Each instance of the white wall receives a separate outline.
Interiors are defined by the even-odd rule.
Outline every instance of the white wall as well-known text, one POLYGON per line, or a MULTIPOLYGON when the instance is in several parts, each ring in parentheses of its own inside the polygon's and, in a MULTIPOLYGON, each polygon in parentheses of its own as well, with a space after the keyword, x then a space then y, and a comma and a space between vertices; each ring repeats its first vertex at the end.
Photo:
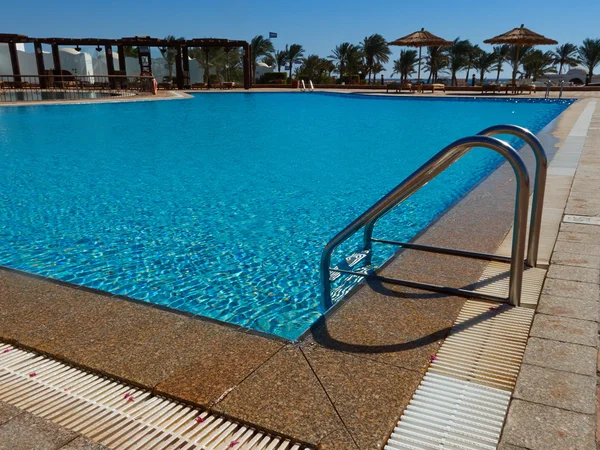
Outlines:
MULTIPOLYGON (((89 52, 76 52, 70 48, 59 48, 62 69, 70 72, 74 75, 107 75, 106 55, 105 51, 100 52, 95 59, 89 52)), ((37 67, 34 53, 24 51, 24 45, 18 45, 18 56, 22 75, 37 75, 37 67)), ((12 65, 7 44, 0 44, 0 75, 12 75, 12 65)), ((152 70, 157 81, 161 82, 169 73, 166 60, 161 57, 152 57, 152 70)), ((204 72, 195 60, 189 60, 191 83, 203 82, 204 72)), ((140 70, 138 58, 126 57, 126 70, 128 75, 136 76, 140 75, 140 70)), ((43 51, 46 71, 54 68, 53 58, 51 52, 43 51)), ((113 51, 114 68, 119 70, 118 53, 113 51)), ((172 73, 175 77, 175 69, 172 73)))

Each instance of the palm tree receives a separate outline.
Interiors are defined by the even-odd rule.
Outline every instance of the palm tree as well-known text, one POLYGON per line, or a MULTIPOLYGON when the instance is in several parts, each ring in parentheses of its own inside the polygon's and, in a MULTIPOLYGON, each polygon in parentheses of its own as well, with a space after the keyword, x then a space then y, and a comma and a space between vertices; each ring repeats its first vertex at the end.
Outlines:
POLYGON ((291 80, 292 76, 292 72, 293 64, 301 59, 304 55, 304 50, 301 44, 291 44, 287 50, 287 61, 289 64, 289 75, 291 80))
POLYGON ((197 63, 200 68, 203 69, 203 82, 208 83, 210 71, 211 63, 209 57, 209 52, 214 53, 214 49, 199 47, 189 49, 189 56, 193 58, 197 63))
POLYGON ((468 63, 468 54, 471 47, 471 44, 469 40, 461 40, 458 36, 453 42, 452 46, 448 48, 447 55, 448 53, 448 68, 451 74, 451 84, 456 85, 457 78, 456 76, 457 72, 465 68, 468 63))
POLYGON ((556 68, 554 67, 555 61, 554 55, 552 51, 543 52, 540 50, 530 50, 522 61, 525 78, 532 78, 535 82, 539 77, 549 73, 556 73, 556 68))
POLYGON ((129 57, 138 58, 139 53, 138 52, 138 47, 130 46, 124 46, 124 52, 126 57, 129 57))
POLYGON ((252 59, 251 63, 252 69, 252 79, 256 81, 256 67, 259 59, 271 55, 275 51, 272 42, 261 35, 256 35, 251 41, 251 53, 252 59))
POLYGON ((560 46, 556 47, 554 52, 552 52, 553 60, 554 64, 558 64, 559 68, 558 73, 562 75, 562 70, 565 65, 569 66, 573 66, 577 64, 577 46, 571 43, 567 43, 560 46))
MULTIPOLYGON (((176 60, 176 56, 177 52, 175 47, 169 46, 163 46, 158 48, 161 54, 166 61, 168 65, 169 77, 170 81, 173 77, 173 67, 176 60)), ((173 35, 169 35, 164 39, 169 42, 175 42, 180 41, 185 39, 183 38, 175 38, 173 35)))
POLYGON ((344 42, 333 49, 332 54, 328 57, 332 62, 337 63, 337 70, 341 78, 345 74, 345 70, 347 65, 349 55, 353 50, 354 45, 348 42, 344 42))
POLYGON ((393 62, 393 70, 392 76, 395 74, 400 74, 401 78, 401 82, 406 82, 409 76, 415 73, 415 68, 418 62, 417 50, 401 50, 400 57, 393 62))
POLYGON ((389 56, 391 52, 385 39, 379 34, 374 34, 364 38, 364 39, 360 46, 365 58, 365 62, 369 78, 369 82, 371 82, 371 76, 373 76, 373 82, 377 72, 375 70, 376 65, 381 66, 389 61, 389 56))
POLYGON ((448 58, 446 53, 443 47, 439 46, 431 46, 427 48, 427 55, 425 58, 425 66, 429 69, 429 74, 428 83, 431 81, 436 82, 438 77, 439 71, 443 70, 448 64, 448 58))
POLYGON ((278 72, 281 72, 281 67, 285 65, 287 57, 287 46, 285 51, 277 51, 275 54, 275 60, 278 70, 278 72))
POLYGON ((532 51, 533 47, 531 46, 523 46, 511 45, 508 57, 509 64, 513 67, 513 71, 516 76, 518 69, 524 59, 527 57, 528 53, 532 51))
POLYGON ((504 63, 508 61, 508 57, 510 52, 510 44, 502 44, 504 45, 493 46, 495 58, 496 68, 497 72, 496 83, 498 83, 502 70, 504 63))
POLYGON ((482 49, 478 46, 480 45, 474 44, 476 45, 471 45, 467 55, 467 71, 465 79, 466 82, 470 81, 469 80, 470 71, 474 64, 475 60, 479 55, 482 51, 482 49))
POLYGON ((592 81, 593 73, 594 68, 600 63, 600 39, 588 39, 583 40, 583 45, 579 47, 577 51, 578 55, 578 59, 581 64, 588 69, 588 79, 586 85, 592 81))
POLYGON ((473 67, 479 71, 480 77, 479 81, 483 85, 485 74, 491 71, 497 59, 495 53, 490 53, 482 50, 473 61, 473 67))

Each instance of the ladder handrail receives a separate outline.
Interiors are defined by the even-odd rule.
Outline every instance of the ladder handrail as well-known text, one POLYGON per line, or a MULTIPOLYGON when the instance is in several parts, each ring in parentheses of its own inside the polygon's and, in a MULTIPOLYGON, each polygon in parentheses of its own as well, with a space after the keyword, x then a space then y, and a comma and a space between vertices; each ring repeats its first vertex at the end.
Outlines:
POLYGON ((314 91, 314 86, 312 80, 309 80, 310 90, 311 92, 314 91))
POLYGON ((519 126, 506 124, 489 127, 481 131, 478 135, 494 136, 500 134, 508 134, 516 136, 526 142, 530 147, 534 153, 536 164, 532 203, 526 264, 530 267, 536 267, 537 264, 542 218, 548 163, 548 157, 539 139, 529 130, 519 126))
POLYGON ((492 137, 478 135, 460 139, 449 145, 440 151, 346 227, 331 239, 326 245, 321 256, 320 271, 322 290, 322 300, 325 311, 332 307, 330 274, 331 266, 331 255, 336 248, 369 222, 384 215, 426 184, 451 165, 455 161, 475 147, 483 147, 497 152, 509 161, 515 173, 517 181, 513 239, 510 270, 509 293, 507 300, 514 305, 519 305, 524 267, 525 237, 528 211, 529 191, 529 175, 525 164, 520 156, 508 143, 492 137))
POLYGON ((303 92, 306 91, 306 88, 304 80, 300 80, 301 88, 301 89, 303 92))
MULTIPOLYGON (((522 127, 508 124, 503 124, 489 127, 478 133, 478 135, 491 136, 502 134, 513 135, 521 139, 530 146, 534 154, 536 163, 534 188, 533 189, 532 210, 530 221, 528 245, 527 250, 526 265, 530 267, 537 267, 537 263, 543 210, 548 163, 547 155, 539 139, 530 131, 522 127)), ((371 248, 373 229, 379 217, 377 217, 365 225, 364 238, 364 250, 370 250, 371 248)), ((370 254, 367 260, 370 261, 370 254)))

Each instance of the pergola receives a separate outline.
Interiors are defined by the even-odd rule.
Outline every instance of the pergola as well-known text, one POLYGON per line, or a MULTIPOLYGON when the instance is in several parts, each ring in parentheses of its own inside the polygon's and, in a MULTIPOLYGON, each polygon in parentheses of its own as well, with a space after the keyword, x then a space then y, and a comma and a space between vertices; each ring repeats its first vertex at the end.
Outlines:
MULTIPOLYGON (((188 48, 193 47, 201 47, 208 53, 210 48, 243 48, 243 58, 244 88, 249 90, 252 84, 251 77, 251 50, 247 41, 209 38, 198 38, 174 41, 144 36, 125 37, 118 39, 94 38, 62 38, 58 37, 42 38, 34 38, 17 34, 0 34, 0 43, 8 44, 13 72, 14 80, 19 83, 21 73, 18 59, 17 44, 22 43, 33 43, 35 53, 38 75, 45 75, 45 69, 42 50, 42 44, 47 44, 51 46, 54 64, 54 71, 61 75, 62 71, 59 53, 59 46, 105 46, 107 69, 108 75, 126 75, 125 68, 125 46, 144 47, 166 47, 175 48, 176 52, 175 68, 176 72, 176 82, 178 89, 185 89, 185 73, 189 73, 189 65, 188 48), (112 49, 113 45, 118 48, 119 74, 115 72, 112 49)), ((44 87, 42 82, 44 78, 40 77, 40 84, 44 87)), ((142 62, 140 57, 140 67, 142 62)))

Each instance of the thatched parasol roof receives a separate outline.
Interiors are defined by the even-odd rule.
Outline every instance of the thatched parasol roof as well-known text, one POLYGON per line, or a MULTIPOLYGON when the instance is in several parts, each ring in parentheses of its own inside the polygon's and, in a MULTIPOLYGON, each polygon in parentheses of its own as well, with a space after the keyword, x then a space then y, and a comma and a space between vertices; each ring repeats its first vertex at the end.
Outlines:
POLYGON ((514 28, 513 30, 490 39, 484 40, 484 43, 489 44, 501 44, 524 45, 541 45, 558 44, 558 42, 536 33, 528 29, 523 26, 522 24, 520 28, 514 28))
POLYGON ((451 46, 452 42, 446 40, 437 36, 436 36, 422 28, 421 30, 410 34, 401 38, 394 40, 388 44, 391 45, 413 47, 447 46, 451 46))

